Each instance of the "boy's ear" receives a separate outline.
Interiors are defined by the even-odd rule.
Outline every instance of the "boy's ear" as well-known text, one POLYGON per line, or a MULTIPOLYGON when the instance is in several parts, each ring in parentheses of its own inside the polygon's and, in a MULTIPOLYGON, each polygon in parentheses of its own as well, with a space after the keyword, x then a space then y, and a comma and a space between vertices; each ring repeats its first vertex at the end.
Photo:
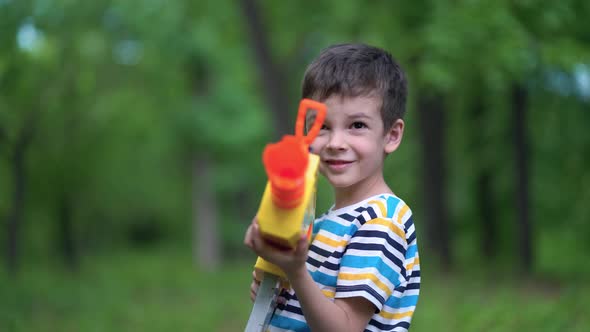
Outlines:
POLYGON ((393 152, 398 148, 401 143, 403 136, 405 122, 401 119, 397 119, 392 125, 389 130, 385 132, 385 138, 384 136, 385 142, 384 151, 387 155, 393 152))

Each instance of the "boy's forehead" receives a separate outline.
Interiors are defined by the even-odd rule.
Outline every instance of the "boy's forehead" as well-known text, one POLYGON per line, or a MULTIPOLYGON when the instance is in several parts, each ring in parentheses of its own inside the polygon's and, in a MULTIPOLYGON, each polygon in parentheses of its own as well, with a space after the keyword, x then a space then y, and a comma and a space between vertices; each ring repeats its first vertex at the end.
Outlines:
MULTIPOLYGON (((380 111, 381 101, 378 97, 370 95, 368 96, 356 96, 352 97, 335 95, 321 101, 323 103, 327 105, 327 115, 337 115, 331 113, 336 113, 340 115, 355 116, 363 115, 367 116, 376 115, 380 115, 380 111)), ((309 110, 306 115, 306 120, 311 120, 315 118, 316 112, 315 110, 309 110)))

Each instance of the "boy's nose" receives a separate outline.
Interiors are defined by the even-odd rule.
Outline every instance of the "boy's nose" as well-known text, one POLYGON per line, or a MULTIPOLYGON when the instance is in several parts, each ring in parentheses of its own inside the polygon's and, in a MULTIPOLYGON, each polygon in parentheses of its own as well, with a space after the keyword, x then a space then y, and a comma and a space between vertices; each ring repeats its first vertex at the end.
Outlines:
POLYGON ((335 130, 330 133, 329 139, 326 146, 328 149, 337 150, 342 150, 346 148, 346 144, 344 135, 340 132, 335 130))

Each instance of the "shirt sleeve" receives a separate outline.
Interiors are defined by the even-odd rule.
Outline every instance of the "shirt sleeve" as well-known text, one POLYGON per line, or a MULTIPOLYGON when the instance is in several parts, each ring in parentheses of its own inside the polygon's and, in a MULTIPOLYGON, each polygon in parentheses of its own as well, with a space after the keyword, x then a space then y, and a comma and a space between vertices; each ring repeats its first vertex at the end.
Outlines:
POLYGON ((406 283, 406 270, 404 265, 406 252, 408 248, 403 224, 396 222, 394 218, 385 218, 377 217, 369 220, 361 224, 359 228, 352 236, 343 254, 337 279, 335 298, 363 297, 373 303, 379 312, 396 287, 406 283))

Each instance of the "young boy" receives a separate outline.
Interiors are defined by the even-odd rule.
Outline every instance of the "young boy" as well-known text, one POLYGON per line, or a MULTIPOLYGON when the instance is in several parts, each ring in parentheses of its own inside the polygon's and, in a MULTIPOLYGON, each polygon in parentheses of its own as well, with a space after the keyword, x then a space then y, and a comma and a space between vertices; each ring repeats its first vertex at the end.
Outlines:
MULTIPOLYGON (((261 257, 278 266, 285 272, 292 287, 281 294, 282 299, 271 321, 270 331, 407 331, 418 299, 420 283, 420 268, 415 229, 410 208, 387 186, 383 176, 383 160, 398 148, 402 140, 407 87, 404 72, 388 53, 378 48, 360 44, 346 44, 328 47, 309 65, 303 80, 302 97, 321 101, 327 105, 327 116, 318 136, 311 145, 311 151, 320 156, 320 171, 333 187, 335 202, 328 212, 314 222, 312 243, 309 247, 304 234, 295 250, 287 251, 275 248, 261 238, 255 218, 245 235, 245 244, 261 257)), ((257 280, 252 283, 252 297, 257 292, 257 280)))

